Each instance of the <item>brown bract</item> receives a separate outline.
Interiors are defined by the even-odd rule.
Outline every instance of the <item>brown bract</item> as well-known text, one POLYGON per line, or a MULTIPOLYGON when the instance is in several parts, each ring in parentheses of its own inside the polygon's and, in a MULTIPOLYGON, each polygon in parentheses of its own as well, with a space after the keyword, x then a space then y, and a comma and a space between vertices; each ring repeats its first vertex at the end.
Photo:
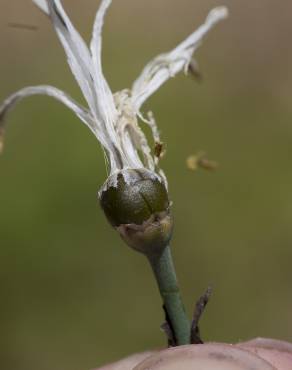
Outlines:
POLYGON ((208 343, 204 344, 179 346, 159 351, 146 352, 134 355, 112 364, 100 368, 95 370, 192 370, 196 369, 205 370, 292 370, 292 344, 287 342, 277 340, 261 338, 257 338, 250 341, 237 344, 208 343))

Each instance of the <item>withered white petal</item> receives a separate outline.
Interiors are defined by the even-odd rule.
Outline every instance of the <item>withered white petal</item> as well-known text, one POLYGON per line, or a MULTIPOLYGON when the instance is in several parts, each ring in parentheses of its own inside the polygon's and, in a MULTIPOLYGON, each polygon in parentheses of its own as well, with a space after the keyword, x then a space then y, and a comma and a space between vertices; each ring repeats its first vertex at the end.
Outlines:
POLYGON ((48 5, 47 0, 32 0, 42 11, 48 14, 49 14, 49 9, 48 5))
POLYGON ((67 56, 68 63, 74 76, 76 79, 91 110, 99 119, 99 112, 97 108, 96 100, 94 90, 92 61, 89 50, 84 41, 75 28, 64 10, 60 1, 58 0, 47 0, 48 10, 49 8, 49 14, 56 32, 67 56))
POLYGON ((131 165, 131 161, 128 160, 126 154, 121 147, 121 142, 117 128, 118 112, 115 103, 113 94, 103 74, 101 57, 102 53, 102 31, 105 17, 107 10, 111 3, 111 0, 102 0, 96 15, 93 28, 93 33, 90 48, 92 56, 94 85, 95 89, 97 102, 101 115, 103 119, 104 129, 108 134, 113 148, 120 153, 120 158, 124 165, 131 165))
POLYGON ((88 104, 89 110, 82 107, 61 91, 51 86, 41 86, 24 88, 9 97, 0 107, 0 135, 3 130, 6 113, 20 100, 25 97, 37 94, 42 94, 52 96, 66 105, 91 129, 103 147, 110 163, 110 173, 112 174, 128 168, 143 168, 149 170, 158 175, 166 182, 164 174, 158 167, 159 156, 153 155, 145 135, 139 126, 138 117, 150 126, 155 144, 161 145, 159 131, 152 114, 148 112, 148 119, 144 118, 140 112, 141 105, 168 79, 189 66, 193 53, 199 45, 204 35, 220 20, 227 16, 227 9, 223 7, 216 8, 210 12, 204 24, 184 41, 169 53, 158 56, 145 66, 140 77, 134 82, 132 91, 126 89, 113 94, 103 74, 101 58, 102 46, 102 32, 105 14, 112 0, 101 0, 100 6, 95 19, 90 50, 71 22, 64 9, 60 0, 32 0, 51 20, 67 56, 68 63, 74 76, 77 81, 88 104))
POLYGON ((226 7, 217 7, 210 12, 207 17, 204 24, 200 27, 186 39, 174 49, 168 53, 159 55, 148 63, 138 78, 134 83, 132 89, 132 98, 134 109, 138 112, 145 101, 155 92, 159 89, 162 84, 172 77, 173 77, 182 70, 186 69, 191 61, 193 54, 200 44, 206 33, 217 23, 227 17, 228 11, 226 7))
MULTIPOLYGON (((60 0, 46 0, 48 6, 49 14, 57 34, 62 44, 67 56, 67 60, 72 72, 78 83, 89 106, 91 113, 99 127, 100 136, 102 137, 101 143, 105 148, 110 158, 111 165, 121 166, 120 162, 123 161, 123 154, 118 153, 119 150, 115 132, 111 129, 112 123, 107 124, 108 120, 104 113, 103 102, 100 102, 97 90, 101 88, 97 86, 92 57, 88 48, 84 41, 72 24, 64 9, 60 0)), ((37 2, 37 3, 43 11, 45 7, 37 2)))
POLYGON ((107 10, 111 3, 111 0, 102 0, 102 1, 98 10, 96 16, 93 29, 93 34, 91 44, 90 46, 92 55, 93 65, 94 78, 96 83, 95 86, 97 96, 100 109, 103 113, 104 118, 111 124, 109 129, 113 129, 113 124, 117 117, 117 112, 114 101, 113 95, 103 74, 102 67, 101 57, 102 51, 102 31, 104 20, 105 15, 107 10))
POLYGON ((42 85, 40 86, 32 86, 26 87, 14 93, 7 98, 0 106, 0 129, 4 129, 6 115, 7 115, 9 111, 13 109, 18 102, 27 97, 35 95, 44 95, 52 97, 62 103, 74 112, 89 128, 97 137, 99 136, 98 127, 96 123, 88 110, 87 110, 76 102, 68 95, 64 92, 54 87, 46 85, 42 85))

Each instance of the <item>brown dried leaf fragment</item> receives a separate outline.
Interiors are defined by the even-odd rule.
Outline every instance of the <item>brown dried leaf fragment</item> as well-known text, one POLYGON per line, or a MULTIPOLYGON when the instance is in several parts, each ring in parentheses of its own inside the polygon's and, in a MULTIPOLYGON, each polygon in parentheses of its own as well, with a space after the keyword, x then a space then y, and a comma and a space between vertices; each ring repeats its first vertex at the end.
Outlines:
POLYGON ((187 157, 186 162, 187 168, 193 171, 195 171, 199 169, 199 168, 204 169, 209 171, 213 171, 217 169, 218 168, 218 164, 216 161, 207 159, 205 152, 199 152, 198 154, 194 154, 187 157))
POLYGON ((164 146, 163 142, 155 142, 154 150, 154 154, 159 160, 164 154, 164 146))
POLYGON ((0 127, 0 155, 3 151, 4 147, 4 129, 0 127))

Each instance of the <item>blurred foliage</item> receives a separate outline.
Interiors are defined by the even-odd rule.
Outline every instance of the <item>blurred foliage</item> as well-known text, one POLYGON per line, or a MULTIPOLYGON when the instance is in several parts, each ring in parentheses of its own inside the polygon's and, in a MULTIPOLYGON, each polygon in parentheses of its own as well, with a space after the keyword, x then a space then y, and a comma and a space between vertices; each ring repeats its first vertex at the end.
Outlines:
MULTIPOLYGON (((172 246, 184 299, 190 314, 197 298, 211 282, 214 293, 201 324, 203 337, 207 340, 232 342, 258 336, 265 336, 292 340, 291 306, 292 210, 292 121, 291 88, 292 49, 289 37, 292 31, 290 1, 261 0, 250 2, 225 0, 231 11, 231 18, 212 32, 197 54, 204 80, 199 84, 183 75, 169 82, 147 105, 154 112, 167 147, 167 154, 161 163, 168 176, 176 225, 172 246), (221 165, 216 172, 189 171, 185 165, 186 157, 201 150, 221 165)), ((74 370, 89 369, 131 353, 165 345, 165 338, 158 328, 163 319, 160 299, 149 268, 144 258, 126 247, 107 223, 98 205, 97 192, 106 177, 103 155, 94 137, 69 111, 48 98, 37 97, 29 99, 10 115, 4 153, 0 160, 0 297, 0 367, 6 370, 74 370)), ((209 8, 220 3, 216 0, 142 1, 115 1, 106 22, 104 42, 104 68, 114 90, 129 86, 146 62, 153 56, 172 47, 201 23, 209 8)), ((67 67, 63 53, 48 21, 31 5, 31 1, 2 0, 0 7, 0 43, 1 47, 0 74, 0 98, 25 85, 48 83, 62 88, 76 98, 80 98, 80 93, 67 67), (23 22, 39 26, 37 31, 21 30, 7 27, 8 22, 23 22)), ((64 4, 81 32, 88 39, 98 1, 64 0, 64 4)))

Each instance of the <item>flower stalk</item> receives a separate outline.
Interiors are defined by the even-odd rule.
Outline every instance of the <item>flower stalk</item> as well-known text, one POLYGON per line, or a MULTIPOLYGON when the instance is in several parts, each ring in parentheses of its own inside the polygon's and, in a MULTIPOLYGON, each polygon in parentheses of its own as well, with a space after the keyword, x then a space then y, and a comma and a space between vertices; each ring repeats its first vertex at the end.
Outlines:
POLYGON ((185 309, 181 297, 174 266, 170 248, 168 245, 159 255, 152 254, 147 256, 150 263, 157 282, 164 305, 168 321, 175 345, 181 345, 190 344, 191 330, 190 323, 185 311, 185 309))

